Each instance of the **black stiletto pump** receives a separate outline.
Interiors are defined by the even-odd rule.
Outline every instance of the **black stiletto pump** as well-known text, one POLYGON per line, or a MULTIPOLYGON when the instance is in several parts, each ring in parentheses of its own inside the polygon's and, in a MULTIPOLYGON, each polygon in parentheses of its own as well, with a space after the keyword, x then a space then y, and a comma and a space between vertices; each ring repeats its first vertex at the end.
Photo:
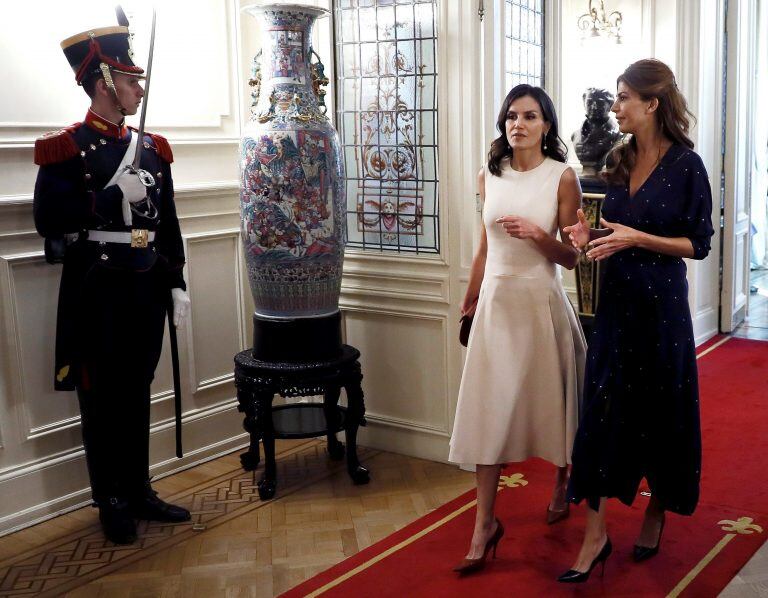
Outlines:
POLYGON ((606 537, 606 542, 601 550, 592 562, 588 570, 583 572, 572 569, 569 570, 556 579, 558 582, 567 583, 582 583, 587 581, 592 571, 597 564, 602 564, 601 577, 604 575, 605 562, 612 552, 612 546, 610 538, 606 537))

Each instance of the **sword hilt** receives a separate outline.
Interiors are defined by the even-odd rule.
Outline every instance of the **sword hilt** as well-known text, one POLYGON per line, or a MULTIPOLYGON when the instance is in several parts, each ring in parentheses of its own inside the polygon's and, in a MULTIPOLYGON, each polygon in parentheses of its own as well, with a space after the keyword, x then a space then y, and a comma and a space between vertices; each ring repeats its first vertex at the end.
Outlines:
POLYGON ((136 175, 144 186, 148 188, 155 185, 155 180, 151 173, 144 169, 136 168, 132 165, 125 165, 125 172, 129 174, 136 175))

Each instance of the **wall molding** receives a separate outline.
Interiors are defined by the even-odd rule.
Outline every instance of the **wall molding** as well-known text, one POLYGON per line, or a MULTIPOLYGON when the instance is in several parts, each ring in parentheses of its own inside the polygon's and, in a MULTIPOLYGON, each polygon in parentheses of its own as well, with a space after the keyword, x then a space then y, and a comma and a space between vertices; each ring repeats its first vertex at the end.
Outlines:
POLYGON ((378 414, 366 411, 365 417, 368 422, 373 424, 391 427, 418 432, 424 433, 445 438, 450 438, 451 433, 447 425, 443 427, 436 426, 432 426, 425 424, 378 414))
MULTIPOLYGON (((230 198, 232 193, 237 193, 239 196, 239 181, 232 181, 225 180, 221 181, 213 181, 202 183, 174 186, 174 196, 177 201, 182 201, 203 198, 210 198, 225 197, 230 198)), ((24 194, 0 195, 0 209, 6 206, 32 205, 34 197, 33 193, 26 193, 24 194)))
POLYGON ((420 276, 402 274, 389 276, 379 272, 364 272, 353 270, 345 270, 342 279, 342 293, 349 295, 383 297, 406 300, 448 303, 448 282, 446 276, 430 275, 425 274, 420 276))
MULTIPOLYGON (((10 395, 18 397, 16 417, 16 424, 26 440, 30 440, 34 435, 30 417, 27 408, 28 397, 24 381, 24 365, 22 357, 22 338, 19 323, 18 304, 14 278, 14 269, 25 264, 34 264, 44 261, 44 255, 42 251, 36 251, 13 255, 0 255, 2 266, 0 273, 0 284, 4 278, 7 297, 5 314, 5 332, 8 350, 5 363, 0 363, 6 374, 13 374, 8 377, 10 395)), ((53 422, 40 427, 47 429, 43 436, 55 432, 52 428, 55 424, 53 422)), ((57 431, 71 427, 67 425, 57 431)))
POLYGON ((444 314, 429 314, 422 311, 411 311, 407 309, 392 309, 391 307, 382 309, 341 306, 343 316, 343 326, 346 331, 346 323, 347 313, 370 314, 379 316, 384 315, 403 318, 435 321, 440 324, 443 368, 442 369, 442 382, 445 392, 443 399, 443 419, 445 425, 431 425, 427 423, 403 419, 376 413, 366 410, 366 417, 380 424, 420 432, 426 432, 442 436, 450 436, 451 418, 451 407, 452 403, 450 377, 450 357, 447 327, 448 317, 444 314))
MULTIPOLYGON (((221 145, 239 145, 240 141, 240 137, 233 137, 229 135, 205 137, 206 136, 194 136, 186 137, 175 135, 166 135, 164 133, 170 130, 185 130, 184 127, 165 127, 152 131, 162 134, 167 137, 171 146, 183 146, 206 145, 214 146, 221 145)), ((0 151, 11 150, 30 150, 34 149, 36 139, 48 132, 58 130, 62 128, 61 124, 35 130, 37 135, 30 137, 21 137, 0 139, 0 151)), ((0 124, 0 130, 4 127, 0 124)))
MULTIPOLYGON (((221 240, 234 240, 234 247, 233 266, 235 278, 237 328, 239 336, 239 347, 244 346, 246 325, 244 321, 244 305, 243 296, 244 286, 242 269, 240 265, 243 259, 240 227, 201 232, 184 235, 184 244, 187 261, 185 268, 185 280, 190 281, 192 276, 194 266, 190 258, 191 254, 189 250, 192 245, 221 240)), ((194 342, 193 325, 194 305, 185 322, 185 336, 187 340, 187 362, 189 370, 189 387, 195 395, 199 392, 224 385, 235 379, 233 371, 218 375, 201 381, 197 373, 194 342)))
MULTIPOLYGON (((84 488, 0 517, 0 537, 7 535, 28 527, 54 518, 72 511, 91 505, 90 488, 86 486, 84 488)), ((235 436, 211 443, 193 450, 186 452, 184 459, 180 460, 174 457, 157 463, 150 467, 150 474, 155 481, 189 468, 193 465, 198 465, 214 460, 231 453, 249 447, 249 438, 247 433, 243 432, 235 436), (179 461, 184 462, 178 466, 179 461)), ((84 451, 79 449, 79 458, 84 460, 84 451)), ((5 482, 0 475, 0 485, 5 482)))
MULTIPOLYGON (((56 465, 69 462, 84 456, 84 451, 82 445, 56 452, 6 468, 0 469, 0 484, 19 477, 35 473, 56 465)), ((238 415, 237 407, 238 403, 236 398, 230 398, 205 407, 186 411, 182 415, 182 425, 188 425, 210 417, 231 412, 238 415)), ((175 417, 169 417, 153 422, 150 426, 150 437, 175 428, 175 417)), ((80 423, 80 416, 76 416, 66 428, 78 427, 80 423)))

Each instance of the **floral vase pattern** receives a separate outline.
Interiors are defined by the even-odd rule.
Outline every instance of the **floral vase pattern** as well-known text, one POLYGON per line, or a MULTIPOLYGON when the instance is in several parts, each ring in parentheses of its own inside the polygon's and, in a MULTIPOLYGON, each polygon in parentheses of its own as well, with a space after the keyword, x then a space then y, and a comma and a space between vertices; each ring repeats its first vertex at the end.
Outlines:
POLYGON ((270 318, 322 317, 338 312, 345 234, 346 205, 343 166, 338 135, 325 114, 324 89, 328 82, 321 62, 311 46, 311 32, 315 19, 327 13, 325 9, 300 5, 269 4, 248 6, 243 9, 261 20, 263 36, 262 50, 255 56, 250 84, 253 88, 251 118, 245 128, 240 147, 240 199, 241 229, 249 280, 258 316, 270 318))

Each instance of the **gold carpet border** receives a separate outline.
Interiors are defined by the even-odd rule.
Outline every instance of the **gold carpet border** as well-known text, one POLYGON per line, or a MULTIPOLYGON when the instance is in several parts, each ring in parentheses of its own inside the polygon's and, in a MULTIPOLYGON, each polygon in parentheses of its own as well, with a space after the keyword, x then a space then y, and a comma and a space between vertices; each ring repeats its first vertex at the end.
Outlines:
POLYGON ((476 498, 438 521, 409 537, 398 544, 393 546, 337 578, 311 593, 306 595, 306 598, 313 598, 339 585, 350 578, 414 542, 438 528, 476 505, 476 498))
POLYGON ((732 336, 727 336, 700 353, 695 356, 697 360, 718 348, 733 338, 732 336))
MULTIPOLYGON (((346 581, 356 575, 433 531, 476 505, 476 499, 459 508, 440 520, 372 558, 337 578, 330 581, 320 588, 305 596, 305 598, 314 598, 346 581)), ((699 563, 681 582, 675 589, 674 597, 680 594, 693 580, 709 561, 713 559, 716 554, 713 549, 712 557, 703 564, 699 563)), ((697 360, 718 348, 731 339, 731 336, 727 336, 695 356, 697 360)))

